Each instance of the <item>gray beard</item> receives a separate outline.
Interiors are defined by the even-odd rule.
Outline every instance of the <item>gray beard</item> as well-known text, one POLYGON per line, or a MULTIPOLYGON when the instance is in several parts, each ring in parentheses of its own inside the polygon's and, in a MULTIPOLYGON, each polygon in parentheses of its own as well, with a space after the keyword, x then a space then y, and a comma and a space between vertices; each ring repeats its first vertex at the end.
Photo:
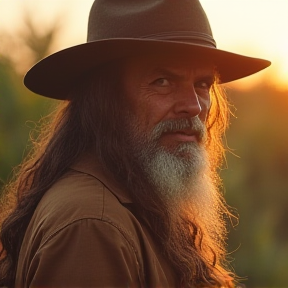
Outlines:
POLYGON ((173 154, 163 149, 158 149, 155 151, 147 151, 148 149, 143 148, 143 157, 139 159, 142 163, 142 166, 147 176, 148 180, 153 186, 157 192, 163 195, 167 200, 170 198, 181 198, 183 199, 189 196, 191 187, 196 185, 199 175, 205 166, 205 160, 202 154, 203 151, 197 147, 197 144, 191 143, 186 143, 178 146, 176 151, 173 154), (187 152, 193 155, 193 159, 187 159, 177 156, 177 152, 181 152, 183 151, 187 152))
POLYGON ((202 140, 205 138, 205 130, 204 126, 198 118, 190 119, 171 120, 159 123, 153 130, 150 136, 141 131, 139 126, 136 121, 129 116, 129 125, 127 138, 133 158, 136 159, 142 170, 146 179, 156 192, 160 194, 165 200, 165 202, 170 201, 174 202, 185 201, 191 197, 195 197, 196 190, 203 194, 203 171, 207 169, 208 163, 206 152, 203 145, 195 142, 183 143, 174 148, 159 146, 158 141, 163 133, 176 130, 183 129, 190 127, 199 135, 199 139, 202 140))
MULTIPOLYGON (((223 216, 226 212, 225 203, 220 193, 216 184, 215 172, 211 170, 209 158, 205 147, 206 135, 205 125, 197 118, 166 121, 158 124, 149 135, 143 131, 143 129, 132 115, 128 117, 123 133, 130 159, 132 158, 140 168, 139 173, 134 180, 143 183, 140 186, 144 187, 143 193, 145 193, 145 186, 154 191, 149 191, 158 195, 166 212, 166 216, 172 221, 169 225, 175 229, 183 219, 188 219, 201 229, 203 236, 205 233, 205 239, 209 238, 216 243, 221 242, 226 232, 223 216), (190 127, 198 137, 199 141, 195 142, 180 143, 178 146, 170 147, 159 145, 159 140, 162 134, 168 131, 183 129, 190 127)), ((141 190, 133 192, 139 194, 141 190)))

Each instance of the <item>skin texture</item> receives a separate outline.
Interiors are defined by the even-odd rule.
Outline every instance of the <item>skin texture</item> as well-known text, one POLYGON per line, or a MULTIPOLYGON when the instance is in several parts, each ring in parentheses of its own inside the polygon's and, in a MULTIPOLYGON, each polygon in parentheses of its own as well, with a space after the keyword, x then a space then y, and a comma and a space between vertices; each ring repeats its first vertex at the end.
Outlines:
MULTIPOLYGON (((233 287, 232 283, 233 279, 226 267, 224 242, 226 238, 226 231, 223 221, 225 215, 229 215, 224 202, 216 187, 220 182, 215 172, 220 162, 224 149, 220 137, 227 126, 227 116, 228 110, 225 96, 218 92, 214 85, 209 89, 215 74, 211 66, 193 61, 186 55, 184 60, 179 56, 159 54, 150 58, 137 57, 124 64, 124 73, 122 59, 118 62, 105 65, 70 91, 73 101, 62 103, 48 125, 44 125, 31 154, 21 166, 15 181, 8 186, 6 191, 11 195, 18 195, 17 209, 10 215, 1 231, 1 240, 5 249, 1 255, 5 257, 0 264, 0 274, 6 276, 0 280, 0 286, 13 287, 19 251, 28 224, 39 202, 51 186, 63 177, 63 173, 84 153, 92 149, 99 164, 106 171, 115 176, 115 180, 126 189, 135 204, 135 214, 151 230, 157 244, 177 275, 178 287, 233 287), (198 189, 203 196, 192 203, 184 201, 171 205, 156 191, 143 175, 142 161, 137 161, 127 145, 127 138, 123 137, 125 131, 130 136, 128 127, 139 129, 135 140, 146 145, 145 139, 159 124, 183 120, 197 120, 207 127, 207 140, 203 144, 209 153, 209 166, 206 174, 199 173, 208 189, 198 189), (197 215, 197 207, 208 213, 206 218, 201 213, 197 215), (130 113, 134 121, 126 122, 129 118, 125 114, 130 113), (211 197, 205 198, 202 192, 207 192, 211 197), (209 207, 203 207, 203 198, 209 207)), ((156 149, 161 147, 172 155, 194 158, 194 153, 179 154, 177 147, 197 146, 196 139, 191 135, 191 131, 181 128, 185 131, 174 131, 169 135, 165 132, 153 143, 156 149)), ((200 145, 201 138, 196 134, 200 145)))
MULTIPOLYGON (((186 59, 169 55, 162 55, 162 57, 135 57, 130 59, 124 67, 123 84, 125 91, 125 103, 127 103, 127 109, 131 114, 136 115, 144 131, 149 134, 158 123, 168 120, 193 118, 198 116, 204 124, 208 115, 210 106, 210 89, 214 79, 214 72, 212 67, 204 63, 187 61, 186 59)), ((190 131, 185 129, 171 133, 165 133, 161 136, 160 145, 164 147, 174 147, 182 142, 191 142, 198 141, 197 137, 190 131)))

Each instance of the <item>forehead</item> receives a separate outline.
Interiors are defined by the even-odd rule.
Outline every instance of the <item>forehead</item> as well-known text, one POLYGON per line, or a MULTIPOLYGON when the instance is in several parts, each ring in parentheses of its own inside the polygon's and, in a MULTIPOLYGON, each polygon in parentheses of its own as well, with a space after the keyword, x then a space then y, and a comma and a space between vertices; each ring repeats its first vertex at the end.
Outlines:
POLYGON ((214 69, 213 65, 209 64, 202 59, 201 60, 194 57, 190 57, 181 55, 177 55, 168 53, 162 53, 164 54, 152 55, 154 54, 145 55, 141 55, 135 56, 125 59, 124 65, 124 78, 135 78, 136 76, 143 77, 155 74, 155 75, 160 74, 167 73, 183 75, 183 76, 192 74, 196 76, 204 74, 208 75, 214 75, 214 69))

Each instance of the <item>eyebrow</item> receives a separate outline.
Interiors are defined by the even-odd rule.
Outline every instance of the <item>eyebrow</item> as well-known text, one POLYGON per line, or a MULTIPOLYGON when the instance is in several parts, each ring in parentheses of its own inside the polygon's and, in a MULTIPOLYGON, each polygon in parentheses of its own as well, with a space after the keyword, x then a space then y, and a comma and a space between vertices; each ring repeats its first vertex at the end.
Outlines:
MULTIPOLYGON (((180 73, 175 69, 171 68, 167 68, 159 67, 153 70, 151 74, 157 73, 166 75, 176 80, 183 80, 185 79, 185 75, 180 73)), ((214 83, 215 79, 215 71, 212 71, 208 73, 204 73, 203 69, 202 72, 200 69, 200 72, 195 75, 195 79, 198 81, 200 80, 204 80, 208 82, 214 83)))
POLYGON ((181 73, 177 72, 176 69, 171 68, 167 68, 159 67, 157 68, 156 68, 152 71, 152 75, 157 73, 158 74, 162 74, 177 80, 181 80, 185 79, 185 75, 181 75, 181 73))

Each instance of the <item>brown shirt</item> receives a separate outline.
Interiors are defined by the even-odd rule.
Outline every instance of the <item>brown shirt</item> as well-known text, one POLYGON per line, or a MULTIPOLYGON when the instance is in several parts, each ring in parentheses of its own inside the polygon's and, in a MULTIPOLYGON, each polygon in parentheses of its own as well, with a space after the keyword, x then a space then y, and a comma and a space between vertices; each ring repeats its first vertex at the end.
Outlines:
POLYGON ((71 170, 47 191, 38 206, 27 229, 22 245, 19 258, 16 280, 16 287, 111 287, 175 287, 175 277, 172 270, 159 252, 153 240, 153 236, 140 223, 127 207, 133 204, 126 193, 118 188, 102 171, 87 158, 73 166, 71 170))

